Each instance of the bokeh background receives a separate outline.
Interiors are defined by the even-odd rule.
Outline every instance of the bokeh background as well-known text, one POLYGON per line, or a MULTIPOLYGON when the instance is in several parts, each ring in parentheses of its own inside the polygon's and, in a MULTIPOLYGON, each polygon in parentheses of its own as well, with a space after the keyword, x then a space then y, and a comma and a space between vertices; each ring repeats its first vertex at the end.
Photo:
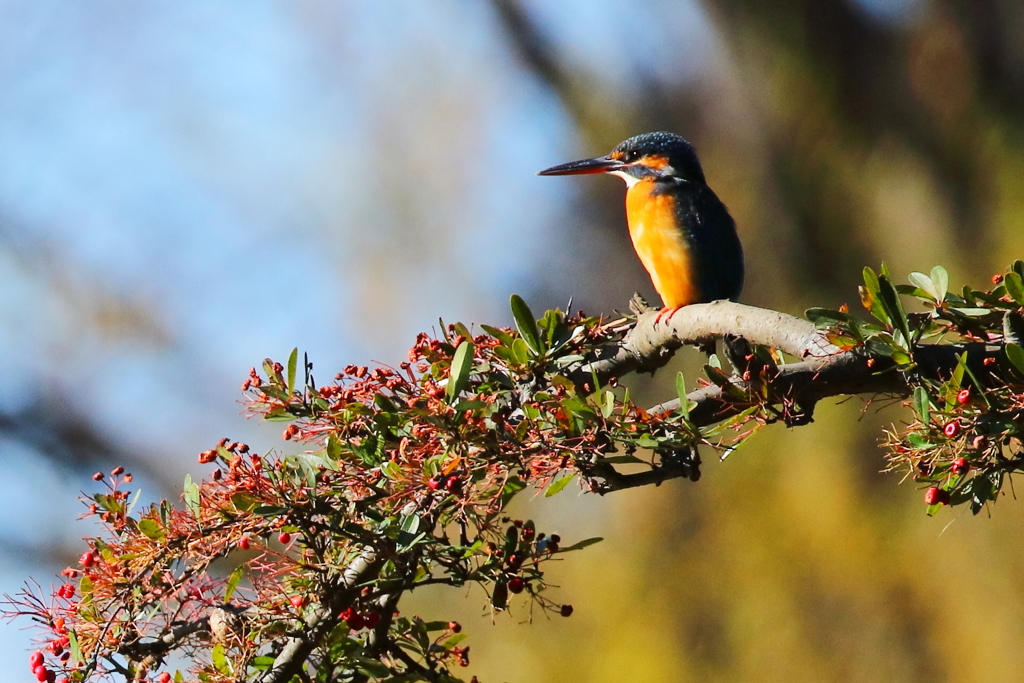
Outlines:
MULTIPOLYGON (((592 313, 623 309, 634 290, 655 296, 627 241, 620 181, 606 178, 537 178, 534 171, 556 163, 604 153, 626 136, 660 128, 682 133, 697 146, 711 184, 735 215, 749 260, 745 302, 797 313, 811 305, 855 304, 861 267, 886 261, 898 277, 942 263, 956 285, 981 282, 1024 253, 1024 5, 1018 0, 558 0, 342 2, 149 3, 0 0, 0 592, 13 593, 29 575, 45 585, 82 550, 79 492, 96 490, 89 474, 125 464, 148 499, 178 495, 185 472, 203 474, 195 455, 223 436, 246 440, 261 452, 281 445, 277 429, 241 417, 238 388, 249 367, 300 346, 325 378, 349 362, 398 362, 416 333, 443 319, 508 324, 507 295, 518 291, 538 310, 568 303, 592 313)), ((492 621, 480 593, 428 592, 404 609, 467 623, 475 673, 484 681, 1011 681, 1024 672, 1024 502, 1006 497, 989 514, 925 516, 920 491, 881 471, 880 429, 903 414, 854 400, 820 407, 814 426, 766 430, 723 463, 708 463, 701 483, 676 482, 599 499, 570 492, 523 501, 518 512, 570 540, 599 534, 607 539, 555 568, 560 599, 577 607, 571 620, 530 614, 523 606, 492 621)), ((0 661, 22 662, 31 633, 0 624, 0 661)), ((672 395, 671 371, 635 387, 651 404, 672 395)))

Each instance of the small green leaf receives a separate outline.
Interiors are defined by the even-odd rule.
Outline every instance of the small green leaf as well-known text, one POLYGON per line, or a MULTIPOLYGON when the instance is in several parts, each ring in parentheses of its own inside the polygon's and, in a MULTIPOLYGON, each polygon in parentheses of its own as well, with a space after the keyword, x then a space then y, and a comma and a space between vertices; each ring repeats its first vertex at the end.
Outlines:
POLYGON ((555 495, 561 491, 575 478, 575 474, 572 475, 564 476, 556 480, 549 485, 545 491, 544 496, 546 497, 550 497, 555 495))
POLYGON ((67 635, 69 642, 69 649, 71 653, 71 664, 80 663, 82 662, 82 653, 75 632, 68 628, 67 635))
POLYGON ((690 419, 689 408, 689 402, 686 390, 686 385, 683 373, 681 371, 677 373, 675 380, 675 386, 680 403, 680 411, 686 421, 690 419))
POLYGON ((403 518, 399 531, 398 542, 400 545, 408 547, 412 545, 417 538, 417 533, 419 530, 421 522, 420 517, 414 514, 411 514, 403 518))
POLYGON ((225 651, 223 645, 218 643, 211 649, 211 659, 214 666, 219 672, 227 675, 231 675, 232 671, 231 663, 225 655, 225 651))
POLYGON ((606 419, 610 417, 614 411, 615 405, 615 395, 611 390, 606 390, 601 408, 602 416, 606 419))
POLYGON ((138 528, 140 532, 148 538, 159 541, 163 539, 165 535, 165 532, 158 522, 150 518, 146 518, 138 521, 138 528))
POLYGON ((837 310, 817 307, 810 308, 805 311, 805 317, 812 322, 823 327, 832 326, 839 322, 849 322, 853 318, 847 313, 843 313, 837 310))
POLYGON ((463 632, 455 635, 443 641, 442 646, 446 649, 450 649, 461 642, 467 637, 468 637, 468 633, 463 632))
POLYGON ((185 479, 183 495, 186 506, 197 519, 200 514, 200 494, 198 485, 194 482, 189 474, 186 474, 185 479))
POLYGON ((510 477, 505 483, 502 490, 501 499, 503 507, 508 504, 514 496, 526 487, 526 482, 517 477, 510 477))
POLYGON ((512 344, 513 337, 510 333, 495 327, 481 324, 480 326, 486 333, 500 341, 503 345, 508 346, 512 344))
POLYGON ((522 337, 514 339, 511 349, 513 356, 516 362, 521 365, 527 365, 530 358, 530 352, 527 344, 522 337))
POLYGON ((227 580, 225 589, 224 602, 230 602, 232 596, 244 575, 245 568, 245 564, 240 564, 232 571, 227 580))
POLYGON ((1004 277, 1003 283, 1006 289, 1007 294, 1011 296, 1017 304, 1024 305, 1024 281, 1018 273, 1014 272, 1009 272, 1004 277))
POLYGON ((863 272, 864 286, 860 288, 860 293, 863 306, 877 319, 886 324, 890 322, 881 303, 879 291, 879 280, 877 274, 869 267, 864 267, 863 272))
POLYGON ((397 463, 393 461, 389 461, 382 464, 380 468, 381 472, 388 478, 392 480, 397 480, 401 478, 402 474, 401 469, 397 463))
POLYGON ((913 272, 909 274, 908 279, 912 284, 926 293, 935 301, 940 301, 941 297, 938 295, 937 288, 929 276, 919 272, 913 272))
POLYGON ((539 332, 536 320, 534 316, 524 300, 518 294, 513 294, 510 299, 511 308, 515 322, 522 338, 533 352, 538 355, 543 351, 541 344, 539 332))
POLYGON ((922 423, 927 424, 930 422, 930 398, 926 389, 921 386, 917 386, 914 391, 914 404, 920 420, 922 423))
POLYGON ((900 334, 902 338, 896 340, 902 347, 909 348, 910 336, 907 319, 900 300, 888 277, 882 276, 879 280, 879 293, 882 305, 893 326, 900 334))
POLYGON ((937 265, 931 269, 930 278, 934 284, 936 293, 940 296, 936 297, 940 301, 944 300, 948 291, 949 277, 947 270, 942 265, 937 265))
POLYGON ((356 669, 361 673, 372 678, 381 679, 389 678, 392 672, 385 664, 377 660, 366 657, 359 656, 355 657, 356 669))
POLYGON ((1024 348, 1014 343, 1009 343, 1005 345, 1005 350, 1007 358, 1013 365, 1020 374, 1024 375, 1024 348))
POLYGON ((472 368, 474 356, 474 344, 467 340, 461 343, 453 355, 449 380, 446 389, 446 394, 449 404, 454 402, 467 385, 472 368))
POLYGON ((291 395, 294 390, 297 366, 297 358, 298 350, 296 346, 291 352, 288 359, 287 368, 287 389, 289 396, 291 395))

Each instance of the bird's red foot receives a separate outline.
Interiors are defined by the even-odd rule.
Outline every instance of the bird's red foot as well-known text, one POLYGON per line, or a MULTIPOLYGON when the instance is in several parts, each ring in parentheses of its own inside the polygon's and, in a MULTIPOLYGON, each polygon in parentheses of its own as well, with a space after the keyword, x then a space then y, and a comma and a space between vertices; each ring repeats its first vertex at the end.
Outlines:
POLYGON ((655 320, 655 324, 659 323, 664 319, 669 319, 682 307, 676 307, 672 308, 668 307, 663 307, 658 313, 655 320))

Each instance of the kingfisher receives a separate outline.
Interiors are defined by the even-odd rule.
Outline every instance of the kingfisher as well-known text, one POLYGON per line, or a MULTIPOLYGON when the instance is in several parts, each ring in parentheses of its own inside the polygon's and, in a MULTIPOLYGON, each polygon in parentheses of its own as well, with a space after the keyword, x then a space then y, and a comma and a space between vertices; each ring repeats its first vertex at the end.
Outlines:
POLYGON ((742 289, 744 277, 743 253, 734 222, 725 206, 708 186, 698 157, 692 145, 681 136, 667 132, 651 132, 632 137, 617 145, 608 155, 562 164, 540 171, 538 175, 608 174, 618 176, 627 183, 626 214, 632 244, 663 302, 657 321, 687 305, 725 299, 737 300, 742 289))

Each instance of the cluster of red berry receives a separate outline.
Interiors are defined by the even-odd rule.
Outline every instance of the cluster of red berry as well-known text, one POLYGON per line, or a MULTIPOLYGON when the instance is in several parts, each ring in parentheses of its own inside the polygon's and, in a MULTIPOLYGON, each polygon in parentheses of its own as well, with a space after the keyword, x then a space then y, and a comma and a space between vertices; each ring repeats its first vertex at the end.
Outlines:
POLYGON ((343 621, 345 621, 349 628, 355 631, 361 630, 364 628, 373 630, 380 620, 380 614, 375 612, 360 613, 350 606, 341 612, 340 616, 343 621))
POLYGON ((454 495, 458 495, 462 490, 462 480, 456 476, 446 475, 436 475, 428 480, 428 486, 432 491, 445 490, 454 495))

